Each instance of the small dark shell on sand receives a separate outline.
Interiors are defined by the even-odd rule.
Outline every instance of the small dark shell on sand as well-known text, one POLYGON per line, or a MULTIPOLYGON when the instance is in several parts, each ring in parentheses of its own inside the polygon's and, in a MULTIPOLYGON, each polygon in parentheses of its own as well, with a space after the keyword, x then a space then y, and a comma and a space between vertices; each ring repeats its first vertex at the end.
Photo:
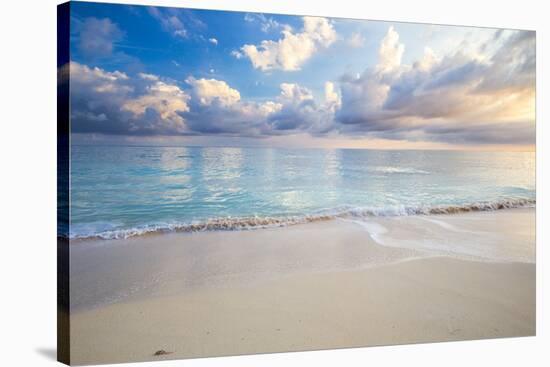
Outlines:
POLYGON ((168 352, 164 350, 159 350, 154 353, 154 356, 159 356, 171 354, 173 352, 168 352))

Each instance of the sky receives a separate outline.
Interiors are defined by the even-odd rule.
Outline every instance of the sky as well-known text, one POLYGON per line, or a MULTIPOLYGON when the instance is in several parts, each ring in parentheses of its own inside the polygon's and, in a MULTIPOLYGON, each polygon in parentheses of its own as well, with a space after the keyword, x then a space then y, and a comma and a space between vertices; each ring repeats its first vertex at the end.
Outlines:
POLYGON ((76 2, 71 2, 70 63, 62 68, 69 68, 71 97, 71 127, 73 143, 92 144, 196 145, 400 149, 534 150, 535 141, 535 32, 527 31, 331 18, 76 2))

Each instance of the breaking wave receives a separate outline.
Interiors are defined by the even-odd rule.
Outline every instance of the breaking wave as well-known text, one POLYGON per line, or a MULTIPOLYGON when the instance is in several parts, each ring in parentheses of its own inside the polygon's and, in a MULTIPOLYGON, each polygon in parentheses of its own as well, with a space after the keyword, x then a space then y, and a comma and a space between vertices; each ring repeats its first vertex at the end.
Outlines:
POLYGON ((149 234, 169 232, 190 232, 246 230, 279 227, 307 223, 325 221, 338 218, 358 218, 388 216, 435 215, 453 214, 484 211, 492 211, 504 209, 534 207, 537 201, 533 199, 510 199, 491 202, 480 202, 463 205, 433 206, 420 206, 416 207, 396 206, 381 208, 360 208, 345 207, 303 216, 259 217, 261 216, 212 218, 207 220, 184 223, 168 223, 148 225, 126 229, 116 229, 100 231, 96 233, 71 233, 70 239, 120 239, 149 234))

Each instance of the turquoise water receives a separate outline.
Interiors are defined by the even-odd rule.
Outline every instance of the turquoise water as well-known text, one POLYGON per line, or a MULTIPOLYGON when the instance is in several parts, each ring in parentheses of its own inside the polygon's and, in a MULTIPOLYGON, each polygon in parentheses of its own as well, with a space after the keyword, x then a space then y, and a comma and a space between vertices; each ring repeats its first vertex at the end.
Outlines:
POLYGON ((289 224, 342 216, 408 215, 441 213, 474 210, 490 210, 506 207, 535 205, 535 154, 531 152, 382 151, 378 150, 346 150, 197 147, 72 146, 71 159, 71 217, 70 236, 74 238, 91 237, 120 238, 152 231, 237 229, 289 224))

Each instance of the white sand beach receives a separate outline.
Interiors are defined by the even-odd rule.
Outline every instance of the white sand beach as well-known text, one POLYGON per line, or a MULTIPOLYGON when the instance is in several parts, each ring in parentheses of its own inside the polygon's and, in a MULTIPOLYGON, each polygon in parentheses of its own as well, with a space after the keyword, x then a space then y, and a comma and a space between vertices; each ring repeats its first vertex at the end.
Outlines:
POLYGON ((382 217, 361 221, 335 220, 270 229, 157 234, 110 241, 77 241, 71 245, 71 363, 76 364, 107 363, 321 349, 535 335, 535 208, 436 216, 382 217))

